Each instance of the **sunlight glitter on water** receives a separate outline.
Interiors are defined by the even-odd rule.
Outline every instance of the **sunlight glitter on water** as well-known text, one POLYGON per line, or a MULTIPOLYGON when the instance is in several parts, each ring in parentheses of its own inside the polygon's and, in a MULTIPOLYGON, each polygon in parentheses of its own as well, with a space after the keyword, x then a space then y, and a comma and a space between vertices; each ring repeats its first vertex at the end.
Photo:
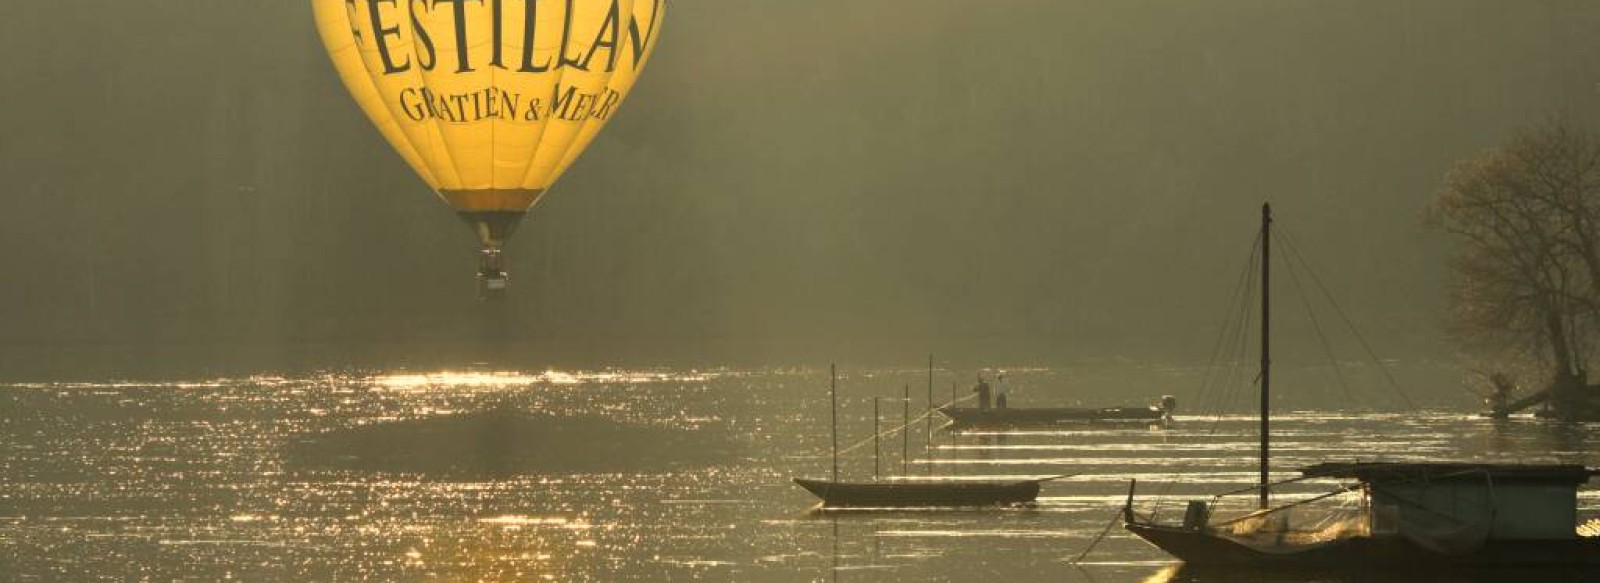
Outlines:
POLYGON ((525 387, 538 385, 565 386, 593 384, 685 382, 702 382, 712 378, 712 374, 696 372, 681 373, 612 371, 596 372, 570 372, 550 370, 537 374, 512 371, 438 371, 434 372, 380 375, 371 379, 372 384, 391 390, 501 388, 525 387))
MULTIPOLYGON (((856 575, 856 580, 1082 579, 1066 562, 1086 547, 1125 498, 1129 479, 1139 479, 1138 503, 1181 512, 1181 503, 1253 483, 1254 420, 1245 415, 1180 423, 1165 429, 1090 428, 963 434, 935 431, 933 450, 923 450, 921 429, 911 439, 906 480, 1028 479, 1067 475, 1044 484, 1038 507, 1027 509, 932 509, 916 512, 807 513, 817 503, 788 478, 830 472, 826 371, 702 371, 494 372, 464 370, 421 373, 280 375, 194 381, 8 385, 0 390, 0 460, 7 482, 0 505, 0 562, 15 573, 51 575, 63 568, 111 579, 265 580, 679 580, 788 581, 856 575), (581 453, 650 428, 659 431, 629 447, 658 445, 650 459, 611 449, 612 463, 595 467, 519 466, 509 459, 507 425, 451 434, 466 446, 444 450, 443 461, 458 462, 454 474, 433 475, 413 464, 416 451, 351 465, 307 462, 302 445, 315 436, 359 434, 359 428, 403 428, 415 420, 492 418, 505 411, 564 419, 600 419, 616 425, 573 424, 572 431, 603 428, 576 439, 526 444, 524 455, 581 453)), ((1592 429, 1520 420, 1496 425, 1462 414, 1394 415, 1303 413, 1280 417, 1280 476, 1317 457, 1432 457, 1594 463, 1592 429)), ((1090 557, 1095 581, 1138 581, 1167 558, 1115 529, 1090 557)), ((870 386, 845 385, 839 425, 848 443, 871 433, 870 386)), ((870 445, 839 460, 842 478, 868 479, 874 466, 870 445)), ((418 435, 371 434, 427 447, 438 425, 419 424, 418 435)), ((1279 492, 1282 500, 1299 500, 1332 484, 1309 484, 1279 492)), ((1583 517, 1600 512, 1600 492, 1579 494, 1583 517)), ((884 444, 882 467, 900 468, 900 443, 884 444)), ((335 463, 384 448, 329 452, 335 463)), ((895 370, 872 377, 901 390, 895 370)))
POLYGON ((478 523, 491 524, 512 527, 518 527, 534 525, 550 525, 566 527, 570 524, 569 519, 562 517, 535 517, 511 515, 504 515, 495 517, 478 519, 478 523))

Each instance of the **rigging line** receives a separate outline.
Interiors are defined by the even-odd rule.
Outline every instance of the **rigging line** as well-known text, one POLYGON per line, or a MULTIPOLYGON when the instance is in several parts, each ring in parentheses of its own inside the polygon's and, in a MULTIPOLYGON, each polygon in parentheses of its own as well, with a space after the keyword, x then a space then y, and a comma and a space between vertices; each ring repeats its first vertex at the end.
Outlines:
MULTIPOLYGON (((1205 369, 1198 401, 1203 406, 1215 407, 1220 414, 1221 407, 1212 402, 1208 397, 1220 386, 1225 386, 1228 379, 1233 374, 1231 368, 1225 372, 1220 372, 1219 359, 1224 358, 1224 350, 1236 347, 1238 338, 1247 324, 1243 320, 1247 312, 1250 286, 1253 281, 1251 265, 1259 250, 1260 239, 1258 235, 1235 289, 1230 299, 1230 311, 1222 326, 1205 369)), ((1229 360, 1231 367, 1238 367, 1237 351, 1232 351, 1227 355, 1234 357, 1229 360)))
MULTIPOLYGON (((1262 242, 1261 234, 1257 231, 1233 292, 1230 297, 1227 312, 1212 351, 1203 376, 1197 400, 1203 406, 1210 405, 1213 409, 1213 417, 1205 434, 1209 436, 1215 435, 1220 426, 1225 403, 1232 400, 1232 390, 1223 403, 1213 404, 1207 397, 1221 387, 1229 387, 1236 384, 1246 335, 1244 331, 1249 328, 1250 305, 1254 297, 1253 286, 1256 279, 1255 263, 1260 253, 1262 242), (1219 373, 1218 359, 1222 357, 1224 350, 1229 348, 1230 363, 1226 372, 1219 373)), ((1180 483, 1183 472, 1174 471, 1161 489, 1149 514, 1154 517, 1173 488, 1180 483)))
POLYGON ((1252 290, 1255 279, 1253 265, 1260 249, 1260 237, 1258 233, 1229 302, 1229 312, 1222 325, 1205 369, 1197 401, 1202 404, 1202 409, 1211 408, 1219 417, 1225 405, 1211 399, 1212 393, 1220 388, 1232 385, 1232 381, 1237 377, 1244 331, 1248 327, 1249 305, 1254 296, 1252 290), (1225 359, 1227 365, 1226 369, 1219 363, 1225 359))
MULTIPOLYGON (((1205 368, 1196 402, 1201 404, 1201 410, 1214 404, 1211 400, 1212 392, 1225 383, 1232 373, 1231 368, 1223 370, 1218 361, 1224 356, 1224 350, 1232 350, 1237 341, 1236 337, 1241 332, 1243 315, 1248 308, 1248 296, 1253 280, 1253 263, 1260 245, 1260 236, 1258 232, 1254 243, 1229 300, 1227 312, 1205 368)), ((1237 358, 1229 362, 1233 366, 1237 366, 1237 358)), ((1228 354, 1237 357, 1232 351, 1228 354)))
MULTIPOLYGON (((1252 314, 1248 311, 1241 316, 1233 341, 1234 347, 1233 357, 1220 382, 1222 394, 1215 407, 1216 423, 1220 424, 1222 418, 1228 411, 1235 410, 1235 405, 1242 391, 1254 385, 1254 380, 1247 376, 1247 363, 1244 355, 1248 347, 1250 337, 1248 332, 1253 322, 1252 314)), ((1252 294, 1245 297, 1245 304, 1252 302, 1255 296, 1252 294)), ((1215 424, 1209 433, 1213 433, 1217 430, 1215 424)))
POLYGON ((1111 519, 1106 526, 1090 543, 1080 554, 1069 562, 1069 564, 1076 565, 1080 564, 1089 554, 1109 533, 1113 529, 1123 516, 1123 509, 1119 508, 1113 514, 1111 519))
MULTIPOLYGON (((1260 489, 1261 484, 1252 484, 1246 487, 1217 494, 1213 496, 1213 500, 1225 497, 1254 492, 1260 489)), ((1268 486, 1273 487, 1292 484, 1315 479, 1321 479, 1320 476, 1301 475, 1297 477, 1284 479, 1272 482, 1268 486)))
MULTIPOLYGON (((1242 388, 1257 386, 1259 375, 1246 382, 1247 365, 1244 356, 1249 350, 1250 333, 1257 312, 1252 309, 1258 297, 1259 271, 1253 267, 1258 266, 1263 240, 1258 231, 1245 268, 1246 276, 1242 293, 1235 307, 1234 324, 1227 342, 1231 349, 1229 364, 1225 371, 1215 376, 1213 388, 1219 388, 1223 392, 1220 402, 1215 403, 1215 416, 1205 434, 1213 437, 1220 427, 1224 413, 1239 397, 1242 388)), ((1175 472, 1171 481, 1162 488, 1160 496, 1150 512, 1152 517, 1159 513, 1161 506, 1173 487, 1180 483, 1181 472, 1175 472)))
MULTIPOLYGON (((937 412, 937 410, 924 413, 900 425, 880 432, 873 436, 870 436, 862 440, 840 450, 841 455, 848 453, 865 446, 871 443, 874 438, 881 438, 891 436, 901 431, 909 429, 912 425, 916 425, 937 412)), ((975 398, 975 395, 970 395, 951 402, 950 404, 958 403, 975 398)))
MULTIPOLYGON (((1258 310, 1248 308, 1259 304, 1259 288, 1261 284, 1259 274, 1253 274, 1250 289, 1246 299, 1247 308, 1244 312, 1242 326, 1237 337, 1238 344, 1235 351, 1235 356, 1232 381, 1229 385, 1229 391, 1227 403, 1231 405, 1238 397, 1241 389, 1254 386, 1254 380, 1246 382, 1246 378, 1255 379, 1259 377, 1259 369, 1256 376, 1249 376, 1246 356, 1249 352, 1252 338, 1250 333, 1255 327, 1258 310)), ((1247 406, 1247 411, 1254 408, 1247 406)))
MULTIPOLYGON (((1238 399, 1242 389, 1253 386, 1253 377, 1249 377, 1247 371, 1251 363, 1246 358, 1250 348, 1251 333, 1258 311, 1251 308, 1257 303, 1259 283, 1258 273, 1253 269, 1248 283, 1247 292, 1241 305, 1240 323, 1233 338, 1232 361, 1226 373, 1223 399, 1218 405, 1218 413, 1231 408, 1238 399)), ((1252 257, 1253 263, 1259 260, 1258 254, 1252 257)))
MULTIPOLYGON (((1354 396, 1347 381, 1342 373, 1340 365, 1313 309, 1295 268, 1296 264, 1290 261, 1287 271, 1315 332, 1344 395, 1355 407, 1361 405, 1354 396)), ((1284 241, 1283 237, 1275 232, 1275 236, 1280 242, 1284 241)))
POLYGON ((1247 276, 1244 291, 1237 306, 1236 326, 1229 340, 1230 358, 1228 366, 1218 377, 1217 382, 1222 385, 1224 392, 1219 403, 1215 404, 1219 415, 1231 406, 1238 397, 1239 388, 1245 381, 1246 354, 1249 348, 1249 332, 1257 312, 1252 309, 1257 297, 1259 272, 1253 267, 1259 263, 1261 238, 1257 232, 1257 245, 1252 251, 1247 267, 1247 276))
POLYGON ((1222 354, 1226 367, 1214 364, 1211 370, 1211 391, 1228 391, 1223 394, 1211 394, 1211 399, 1202 403, 1208 407, 1213 407, 1217 414, 1224 412, 1234 399, 1232 392, 1237 385, 1240 374, 1251 317, 1250 305, 1256 297, 1256 272, 1250 266, 1262 251, 1258 244, 1251 251, 1250 261, 1245 264, 1245 277, 1243 285, 1235 299, 1234 317, 1232 317, 1232 329, 1226 339, 1226 345, 1222 354))
POLYGON ((1338 315, 1360 344, 1368 356, 1377 366, 1391 387, 1400 397, 1408 409, 1414 412, 1421 410, 1395 380, 1388 368, 1377 356, 1375 352, 1324 284, 1316 272, 1300 252, 1291 232, 1281 226, 1279 228, 1294 260, 1299 262, 1338 315))
POLYGON ((1360 490, 1362 486, 1360 484, 1342 487, 1335 491, 1276 507, 1256 511, 1242 516, 1216 523, 1214 526, 1219 527, 1229 526, 1243 521, 1284 511, 1297 507, 1345 494, 1354 491, 1360 490))

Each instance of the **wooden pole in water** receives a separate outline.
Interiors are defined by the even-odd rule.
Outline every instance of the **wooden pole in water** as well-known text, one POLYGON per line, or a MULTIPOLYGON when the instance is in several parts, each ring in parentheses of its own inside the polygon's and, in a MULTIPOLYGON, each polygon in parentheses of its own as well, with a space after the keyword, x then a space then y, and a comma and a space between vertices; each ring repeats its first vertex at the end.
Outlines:
POLYGON ((874 480, 876 481, 880 476, 880 454, 881 450, 880 441, 879 413, 881 397, 873 397, 874 408, 873 431, 874 453, 874 480))
POLYGON ((832 445, 832 481, 837 483, 839 479, 838 458, 837 405, 837 378, 836 365, 831 363, 830 366, 830 402, 832 445))
POLYGON ((909 409, 910 395, 909 382, 904 387, 903 414, 903 422, 901 430, 902 434, 902 476, 908 475, 909 435, 909 409))
POLYGON ((1272 220, 1270 203, 1264 203, 1262 207, 1262 218, 1261 313, 1260 430, 1259 490, 1259 508, 1266 509, 1269 505, 1269 493, 1270 473, 1269 469, 1270 387, 1270 281, 1269 277, 1270 263, 1271 224, 1272 220))
POLYGON ((933 432, 932 423, 934 408, 933 383, 933 370, 934 358, 931 353, 928 358, 927 403, 926 433, 925 436, 925 456, 927 459, 926 467, 929 475, 933 474, 932 453, 931 449, 933 432))

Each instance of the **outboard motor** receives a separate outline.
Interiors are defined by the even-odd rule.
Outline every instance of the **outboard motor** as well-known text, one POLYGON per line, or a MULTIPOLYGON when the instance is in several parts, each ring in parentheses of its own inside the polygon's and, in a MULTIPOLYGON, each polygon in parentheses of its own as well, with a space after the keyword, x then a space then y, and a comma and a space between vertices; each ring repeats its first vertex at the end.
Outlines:
POLYGON ((1170 420, 1177 408, 1177 400, 1175 396, 1169 395, 1165 395, 1161 397, 1159 407, 1163 413, 1165 418, 1170 420))
MULTIPOLYGON (((1211 514, 1208 502, 1195 500, 1188 501, 1188 503, 1183 523, 1183 528, 1187 530, 1196 531, 1202 531, 1206 529, 1211 514)), ((1164 397, 1163 402, 1172 397, 1164 397)))

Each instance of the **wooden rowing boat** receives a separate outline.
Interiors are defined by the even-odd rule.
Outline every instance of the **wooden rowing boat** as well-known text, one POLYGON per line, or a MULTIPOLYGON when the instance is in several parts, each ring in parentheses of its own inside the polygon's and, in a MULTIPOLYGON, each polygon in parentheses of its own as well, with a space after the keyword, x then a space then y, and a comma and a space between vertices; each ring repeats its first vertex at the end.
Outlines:
POLYGON ((926 507, 971 507, 1028 504, 1036 501, 1042 480, 1000 481, 909 481, 857 483, 795 478, 794 482, 821 499, 825 507, 885 508, 926 507))

